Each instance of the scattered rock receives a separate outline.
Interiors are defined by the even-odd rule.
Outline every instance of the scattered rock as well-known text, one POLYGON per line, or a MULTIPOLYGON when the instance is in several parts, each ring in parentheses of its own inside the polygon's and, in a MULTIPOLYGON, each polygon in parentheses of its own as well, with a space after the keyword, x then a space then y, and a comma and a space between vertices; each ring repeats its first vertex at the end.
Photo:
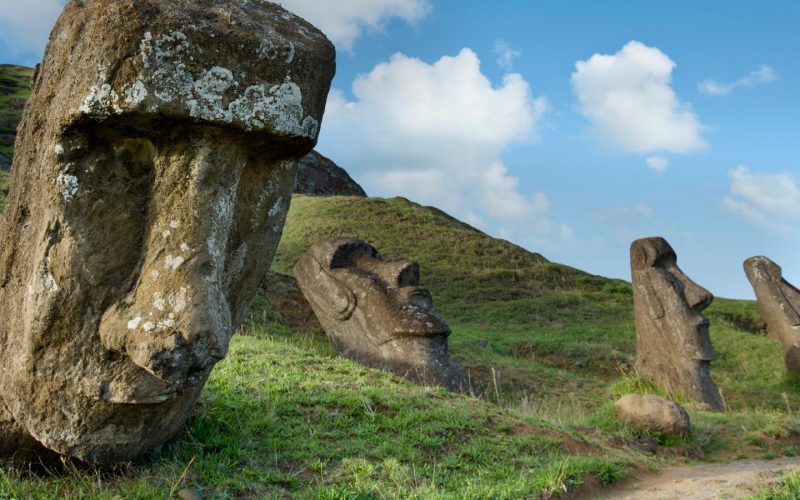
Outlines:
POLYGON ((196 489, 189 488, 185 488, 177 491, 177 496, 182 500, 203 500, 203 496, 200 490, 196 489))
POLYGON ((69 2, 54 29, 21 124, 14 160, 12 188, 0 224, 0 404, 9 414, 0 428, 0 444, 30 437, 53 451, 87 461, 106 463, 128 461, 166 442, 183 427, 214 364, 225 356, 231 336, 255 294, 278 244, 296 174, 296 160, 313 148, 334 69, 334 49, 325 36, 308 23, 270 2, 167 0, 84 0, 69 2))
POLYGON ((298 167, 297 182, 294 193, 321 196, 355 196, 366 197, 364 190, 350 177, 346 171, 324 156, 313 151, 299 160, 298 167))
POLYGON ((405 260, 393 262, 384 262, 376 249, 363 241, 344 238, 321 240, 311 247, 294 267, 294 273, 300 287, 324 329, 335 351, 340 355, 368 366, 388 371, 425 385, 440 385, 456 391, 470 392, 469 384, 465 376, 451 360, 448 350, 447 338, 451 332, 448 326, 433 308, 431 294, 419 286, 419 268, 417 263, 405 260))
POLYGON ((759 309, 763 318, 766 322, 768 334, 778 340, 782 344, 785 355, 785 364, 788 370, 800 375, 800 291, 782 278, 782 269, 776 263, 764 256, 755 256, 744 261, 745 272, 755 292, 759 309))
POLYGON ((709 335, 709 322, 701 313, 713 300, 712 294, 689 279, 678 266, 675 252, 665 239, 657 237, 634 240, 630 249, 637 341, 636 369, 638 373, 668 393, 687 397, 704 403, 713 411, 725 411, 726 405, 709 374, 710 362, 716 357, 709 335))
POLYGON ((653 395, 644 395, 630 394, 622 397, 615 404, 620 420, 646 431, 657 432, 667 436, 679 437, 688 435, 690 431, 690 417, 679 403, 665 398, 653 395))
POLYGON ((270 307, 279 314, 283 323, 295 332, 314 332, 321 333, 323 329, 305 297, 299 287, 295 277, 275 272, 269 270, 263 282, 263 290, 270 307))

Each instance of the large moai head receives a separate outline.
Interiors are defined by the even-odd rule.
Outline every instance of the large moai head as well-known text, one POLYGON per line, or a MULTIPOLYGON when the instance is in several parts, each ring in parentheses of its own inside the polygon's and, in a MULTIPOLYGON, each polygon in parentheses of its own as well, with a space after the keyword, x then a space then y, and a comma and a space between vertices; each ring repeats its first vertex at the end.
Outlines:
POLYGON ((8 428, 21 428, 46 447, 63 454, 98 462, 128 460, 164 442, 180 430, 214 364, 225 356, 228 344, 275 253, 295 180, 296 160, 315 145, 335 64, 334 46, 310 24, 270 2, 241 0, 71 0, 55 26, 19 130, 11 191, 0 229, 0 401, 8 428))
POLYGON ((755 292, 759 309, 764 320, 767 324, 768 334, 776 339, 781 343, 784 350, 786 367, 791 372, 800 374, 800 291, 783 278, 781 267, 771 260, 763 256, 756 256, 745 260, 743 265, 746 274, 755 292))
POLYGON ((294 274, 302 291, 318 318, 336 352, 342 356, 372 367, 389 371, 426 385, 441 385, 454 390, 469 391, 467 380, 451 360, 448 350, 447 339, 451 330, 433 307, 431 294, 419 285, 419 267, 416 262, 405 260, 385 262, 374 247, 360 240, 345 238, 322 240, 312 246, 294 267, 294 274))
POLYGON ((671 394, 688 397, 707 404, 711 409, 720 411, 725 409, 725 404, 709 374, 710 362, 716 358, 709 335, 709 322, 701 313, 713 300, 712 294, 689 279, 677 265, 677 256, 667 241, 659 237, 638 239, 631 244, 630 253, 637 339, 636 369, 640 374, 671 394))

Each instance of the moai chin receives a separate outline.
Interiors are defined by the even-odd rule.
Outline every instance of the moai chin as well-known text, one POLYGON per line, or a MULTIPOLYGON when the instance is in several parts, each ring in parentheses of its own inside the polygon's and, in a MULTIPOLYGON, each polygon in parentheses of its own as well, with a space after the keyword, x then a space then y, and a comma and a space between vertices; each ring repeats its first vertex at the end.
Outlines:
POLYGON ((785 365, 790 372, 800 374, 800 291, 785 280, 782 275, 782 269, 776 263, 764 256, 756 256, 745 260, 743 265, 746 274, 755 292, 759 309, 764 320, 767 324, 768 334, 778 340, 782 345, 785 356, 785 365))
POLYGON ((390 262, 383 261, 377 250, 363 241, 346 238, 337 238, 318 242, 309 249, 294 267, 294 274, 302 291, 323 327, 335 351, 342 356, 368 366, 388 371, 425 385, 440 385, 456 391, 471 391, 467 379, 450 358, 447 341, 451 329, 433 308, 431 295, 427 290, 419 287, 419 268, 416 262, 405 260, 390 262))
POLYGON ((20 127, 14 163, 12 189, 0 226, 0 450, 7 454, 32 441, 58 453, 101 464, 133 459, 172 438, 184 424, 214 364, 225 356, 232 332, 236 329, 275 253, 295 180, 296 160, 315 145, 335 64, 334 49, 325 36, 308 23, 272 3, 229 0, 71 0, 55 26, 20 127))
POLYGON ((636 369, 638 373, 672 395, 686 397, 705 403, 711 410, 724 411, 726 406, 709 373, 710 363, 716 357, 709 336, 709 322, 701 313, 713 300, 712 294, 689 279, 677 265, 677 256, 667 241, 659 237, 638 239, 631 244, 630 253, 637 340, 636 369))

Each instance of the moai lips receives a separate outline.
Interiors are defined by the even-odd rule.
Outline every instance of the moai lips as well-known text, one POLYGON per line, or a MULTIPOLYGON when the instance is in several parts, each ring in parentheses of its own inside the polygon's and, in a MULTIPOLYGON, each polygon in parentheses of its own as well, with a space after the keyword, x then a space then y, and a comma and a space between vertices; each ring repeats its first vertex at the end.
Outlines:
POLYGON ((712 410, 723 411, 726 406, 709 373, 710 363, 716 357, 709 335, 709 322, 701 313, 713 300, 712 294, 689 279, 678 267, 676 254, 664 238, 653 237, 635 240, 630 248, 637 340, 636 368, 638 373, 672 395, 688 397, 704 403, 712 410))
POLYGON ((771 260, 763 256, 755 256, 744 261, 744 270, 755 292, 759 309, 763 318, 767 324, 768 334, 779 341, 784 349, 785 357, 785 365, 790 372, 800 374, 800 291, 783 278, 781 267, 771 260))
POLYGON ((405 260, 390 262, 383 261, 375 248, 360 240, 337 238, 318 242, 310 248, 295 266, 294 274, 303 293, 323 327, 335 351, 340 355, 368 366, 388 371, 426 385, 440 385, 456 391, 471 391, 468 380, 452 361, 448 351, 447 339, 451 330, 434 309, 430 293, 419 286, 419 267, 417 263, 405 260))
POLYGON ((296 160, 315 145, 335 62, 333 45, 314 27, 270 2, 242 0, 71 0, 53 31, 43 64, 38 70, 17 141, 12 188, 0 227, 0 434, 0 445, 33 439, 51 450, 92 462, 128 461, 170 439, 185 422, 214 364, 225 356, 231 334, 237 328, 276 250, 295 179, 296 160))

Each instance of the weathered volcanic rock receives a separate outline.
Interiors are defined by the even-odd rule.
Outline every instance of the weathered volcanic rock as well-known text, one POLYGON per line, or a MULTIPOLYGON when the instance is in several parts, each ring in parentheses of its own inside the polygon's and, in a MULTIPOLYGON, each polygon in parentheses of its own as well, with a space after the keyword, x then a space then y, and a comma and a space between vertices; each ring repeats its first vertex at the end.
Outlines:
MULTIPOLYGON (((111 462, 131 459, 169 440, 184 424, 214 364, 226 354, 228 344, 271 261, 279 239, 296 174, 296 160, 314 147, 335 63, 333 45, 314 27, 272 3, 231 0, 72 0, 55 26, 20 127, 14 160, 12 188, 0 226, 0 403, 10 415, 2 431, 25 433, 49 449, 88 461, 111 462)), ((0 441, 9 442, 22 437, 5 435, 0 441)))
POLYGON ((294 267, 294 273, 300 287, 324 329, 335 351, 340 355, 368 366, 388 371, 426 385, 440 385, 454 390, 467 392, 471 390, 465 376, 451 360, 448 350, 447 338, 452 331, 433 308, 431 294, 419 286, 419 266, 413 261, 384 262, 375 248, 360 240, 339 238, 320 241, 312 246, 294 267))
POLYGON ((709 322, 701 313, 713 300, 712 294, 689 279, 677 265, 677 257, 671 246, 663 238, 656 237, 636 240, 632 243, 630 252, 637 340, 636 368, 639 373, 670 394, 688 397, 704 403, 713 410, 725 411, 725 404, 709 374, 710 362, 716 358, 708 332, 709 322))
POLYGON ((314 312, 299 287, 296 279, 292 276, 272 271, 268 271, 262 283, 262 290, 272 312, 278 315, 280 322, 295 332, 304 333, 321 333, 323 330, 314 312))
POLYGON ((783 278, 781 267, 765 256, 755 256, 744 261, 744 270, 755 292, 759 309, 764 320, 767 324, 768 335, 778 340, 782 345, 785 355, 785 364, 788 370, 794 373, 800 374, 800 291, 783 278))
POLYGON ((313 151, 299 160, 298 167, 297 182, 294 193, 321 196, 355 196, 366 197, 364 190, 350 177, 346 171, 324 156, 315 151, 313 151))
POLYGON ((654 431, 669 436, 679 437, 689 434, 691 425, 689 416, 681 405, 674 401, 654 395, 642 395, 630 394, 622 397, 615 404, 620 420, 646 431, 654 431))

